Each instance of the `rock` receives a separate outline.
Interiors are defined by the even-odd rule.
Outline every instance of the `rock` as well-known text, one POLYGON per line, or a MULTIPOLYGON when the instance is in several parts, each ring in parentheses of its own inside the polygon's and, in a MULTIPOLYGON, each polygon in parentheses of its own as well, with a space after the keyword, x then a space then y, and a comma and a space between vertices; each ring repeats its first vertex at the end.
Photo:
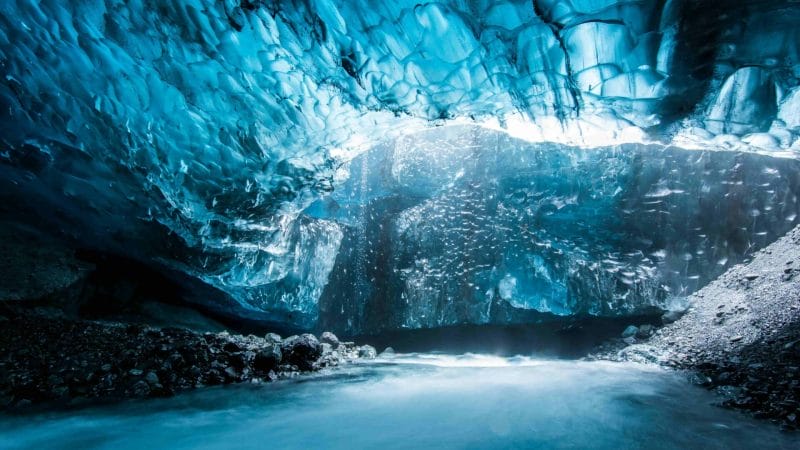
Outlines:
POLYGON ((730 338, 730 342, 737 342, 743 339, 743 336, 739 335, 735 336, 730 338))
POLYGON ((242 349, 237 343, 233 342, 228 342, 224 344, 223 349, 226 352, 231 353, 240 352, 242 349))
POLYGON ((153 386, 160 384, 160 381, 158 375, 154 372, 151 371, 146 374, 144 378, 144 381, 148 383, 148 385, 153 386))
POLYGON ((281 344, 282 340, 281 336, 275 333, 267 333, 265 336, 265 340, 272 343, 281 344))
POLYGON ((229 361, 232 366, 239 370, 243 370, 248 364, 248 362, 253 360, 255 356, 255 352, 251 351, 247 351, 245 352, 238 353, 230 356, 229 361))
POLYGON ((172 395, 184 390, 213 385, 255 380, 270 381, 297 375, 299 371, 316 370, 334 366, 357 357, 375 358, 375 349, 341 342, 331 333, 325 334, 325 342, 320 342, 311 333, 282 340, 279 335, 267 335, 265 339, 221 333, 198 333, 178 328, 156 329, 60 318, 54 319, 16 314, 3 329, 11 328, 0 342, 0 354, 9 356, 0 360, 0 373, 22 369, 20 376, 0 377, 0 407, 15 408, 20 399, 27 399, 34 403, 53 401, 73 402, 77 399, 122 398, 146 398, 172 395), (42 371, 37 364, 25 368, 29 360, 49 361, 42 371))
POLYGON ((380 355, 382 357, 391 357, 395 355, 395 350, 391 347, 386 347, 380 355))
POLYGON ((228 367, 223 370, 226 379, 230 381, 234 381, 238 379, 239 375, 237 370, 233 367, 228 367))
POLYGON ((138 380, 131 388, 131 392, 134 397, 144 398, 150 395, 151 389, 147 382, 143 380, 138 380))
POLYGON ((306 333, 299 336, 292 336, 284 340, 281 345, 282 359, 283 363, 297 366, 301 370, 312 370, 313 364, 322 354, 322 346, 314 335, 306 333))
POLYGON ((652 325, 648 324, 643 324, 645 325, 641 325, 635 335, 636 339, 645 339, 649 338, 652 334, 654 330, 652 325))
POLYGON ((340 342, 338 338, 335 334, 326 331, 321 334, 320 338, 320 342, 329 344, 334 348, 338 346, 340 342))
POLYGON ((635 336, 638 331, 638 327, 637 327, 633 325, 629 325, 621 334, 622 338, 627 338, 635 336))
POLYGON ((377 352, 375 348, 369 345, 364 345, 359 348, 358 354, 359 358, 369 359, 373 359, 377 357, 377 352))
POLYGON ((758 278, 759 276, 758 274, 750 273, 749 273, 745 275, 745 279, 749 281, 752 281, 758 278))
POLYGON ((636 343, 637 342, 635 338, 636 337, 630 336, 623 338, 623 342, 628 345, 632 345, 636 343))

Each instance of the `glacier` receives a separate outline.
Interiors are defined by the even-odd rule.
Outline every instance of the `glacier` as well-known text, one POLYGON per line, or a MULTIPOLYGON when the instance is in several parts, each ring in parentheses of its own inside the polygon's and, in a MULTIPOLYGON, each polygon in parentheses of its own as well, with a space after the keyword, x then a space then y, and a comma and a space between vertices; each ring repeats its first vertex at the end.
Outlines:
POLYGON ((78 247, 119 254, 196 279, 223 295, 213 306, 233 314, 274 319, 309 329, 324 323, 333 329, 357 332, 468 323, 510 323, 537 320, 537 314, 630 314, 648 307, 665 308, 796 224, 796 157, 800 147, 800 7, 795 1, 675 0, 475 0, 471 1, 261 0, 18 0, 0 4, 0 219, 31 224, 78 247), (702 207, 732 212, 718 223, 697 216, 702 207))

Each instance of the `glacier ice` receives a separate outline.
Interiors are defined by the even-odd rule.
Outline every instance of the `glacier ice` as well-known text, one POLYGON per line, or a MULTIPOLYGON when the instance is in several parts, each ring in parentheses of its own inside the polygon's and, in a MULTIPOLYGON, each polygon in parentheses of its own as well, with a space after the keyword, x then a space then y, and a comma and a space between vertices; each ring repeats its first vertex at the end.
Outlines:
MULTIPOLYGON (((678 0, 446 0, 421 3, 409 0, 176 0, 46 0, 2 2, 0 11, 0 199, 4 218, 37 224, 80 246, 118 253, 188 274, 229 295, 231 306, 308 327, 337 308, 348 329, 370 329, 388 306, 332 300, 324 294, 329 280, 342 278, 336 262, 353 252, 366 261, 379 242, 352 237, 351 222, 314 204, 311 215, 304 209, 339 186, 348 186, 347 173, 361 175, 357 167, 410 133, 452 123, 478 124, 533 142, 551 141, 585 147, 604 147, 623 142, 646 142, 707 150, 747 151, 794 158, 800 147, 800 47, 800 8, 794 1, 678 0)), ((609 306, 556 302, 579 287, 541 281, 564 275, 551 269, 553 255, 523 260, 532 273, 498 272, 471 283, 483 287, 490 278, 509 305, 508 320, 521 320, 520 309, 552 312, 628 310, 640 304, 621 300, 609 306), (533 295, 534 286, 546 286, 553 294, 533 295)), ((412 312, 396 315, 396 326, 428 326, 460 320, 479 322, 502 320, 485 312, 487 293, 480 302, 459 311, 411 320, 412 312)), ((441 187, 421 173, 414 175, 419 195, 432 197, 416 206, 381 203, 383 208, 403 208, 406 223, 452 204, 426 191, 441 187)), ((442 227, 481 227, 456 213, 430 230, 408 228, 403 237, 461 242, 442 227)), ((402 279, 423 286, 436 261, 422 258, 402 279)), ((476 214, 495 204, 464 191, 458 197, 476 214)), ((574 150, 543 143, 554 151, 553 161, 574 150)), ((417 289, 407 311, 425 305, 417 289)), ((356 281, 370 288, 366 267, 356 281)), ((570 209, 569 197, 560 198, 561 210, 570 209)), ((563 249, 565 261, 575 256, 563 249)))
POLYGON ((308 209, 308 214, 342 224, 345 235, 325 292, 320 299, 321 321, 331 328, 347 323, 351 332, 372 332, 400 328, 424 328, 469 323, 511 323, 541 320, 546 312, 557 315, 585 314, 607 316, 642 313, 655 309, 665 309, 795 226, 798 221, 800 170, 799 161, 745 153, 686 150, 675 147, 634 144, 585 149, 554 144, 532 144, 496 131, 472 126, 449 126, 415 133, 378 147, 351 162, 348 180, 308 209))

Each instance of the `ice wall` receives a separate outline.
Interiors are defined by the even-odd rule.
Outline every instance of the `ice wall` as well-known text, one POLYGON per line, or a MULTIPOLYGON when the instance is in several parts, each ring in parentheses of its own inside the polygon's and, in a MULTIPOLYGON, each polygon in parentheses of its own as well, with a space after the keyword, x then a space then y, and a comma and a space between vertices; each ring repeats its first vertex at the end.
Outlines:
POLYGON ((488 1, 261 0, 19 0, 0 3, 0 173, 3 217, 32 222, 64 235, 78 244, 114 251, 181 270, 226 292, 236 305, 308 326, 317 320, 318 302, 344 234, 339 222, 303 217, 302 210, 319 195, 332 189, 339 166, 388 137, 450 121, 480 122, 535 141, 552 140, 596 147, 598 141, 675 140, 686 146, 769 151, 791 156, 798 145, 798 5, 793 1, 587 0, 488 1))
POLYGON ((533 144, 511 138, 505 133, 469 126, 452 126, 407 135, 354 160, 348 181, 312 206, 307 213, 341 223, 346 233, 320 307, 324 326, 366 333, 402 328, 425 328, 468 323, 521 323, 547 319, 546 314, 615 316, 684 307, 684 297, 797 225, 800 208, 800 164, 797 160, 730 152, 686 150, 674 147, 634 144, 586 149, 553 144, 533 144))

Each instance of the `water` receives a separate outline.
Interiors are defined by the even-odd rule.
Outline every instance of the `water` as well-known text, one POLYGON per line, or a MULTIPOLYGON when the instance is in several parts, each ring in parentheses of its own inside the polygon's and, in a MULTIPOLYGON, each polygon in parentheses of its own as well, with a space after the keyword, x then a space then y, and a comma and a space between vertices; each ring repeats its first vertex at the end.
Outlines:
POLYGON ((159 448, 247 449, 251 448, 342 449, 364 448, 399 449, 440 448, 595 448, 622 449, 697 448, 711 449, 800 448, 800 437, 780 432, 776 427, 712 405, 716 398, 704 390, 690 386, 679 375, 649 366, 600 362, 553 361, 468 355, 452 356, 427 354, 401 356, 373 363, 356 365, 325 374, 265 385, 252 385, 207 389, 172 398, 32 416, 0 418, 0 448, 154 449, 159 448))

